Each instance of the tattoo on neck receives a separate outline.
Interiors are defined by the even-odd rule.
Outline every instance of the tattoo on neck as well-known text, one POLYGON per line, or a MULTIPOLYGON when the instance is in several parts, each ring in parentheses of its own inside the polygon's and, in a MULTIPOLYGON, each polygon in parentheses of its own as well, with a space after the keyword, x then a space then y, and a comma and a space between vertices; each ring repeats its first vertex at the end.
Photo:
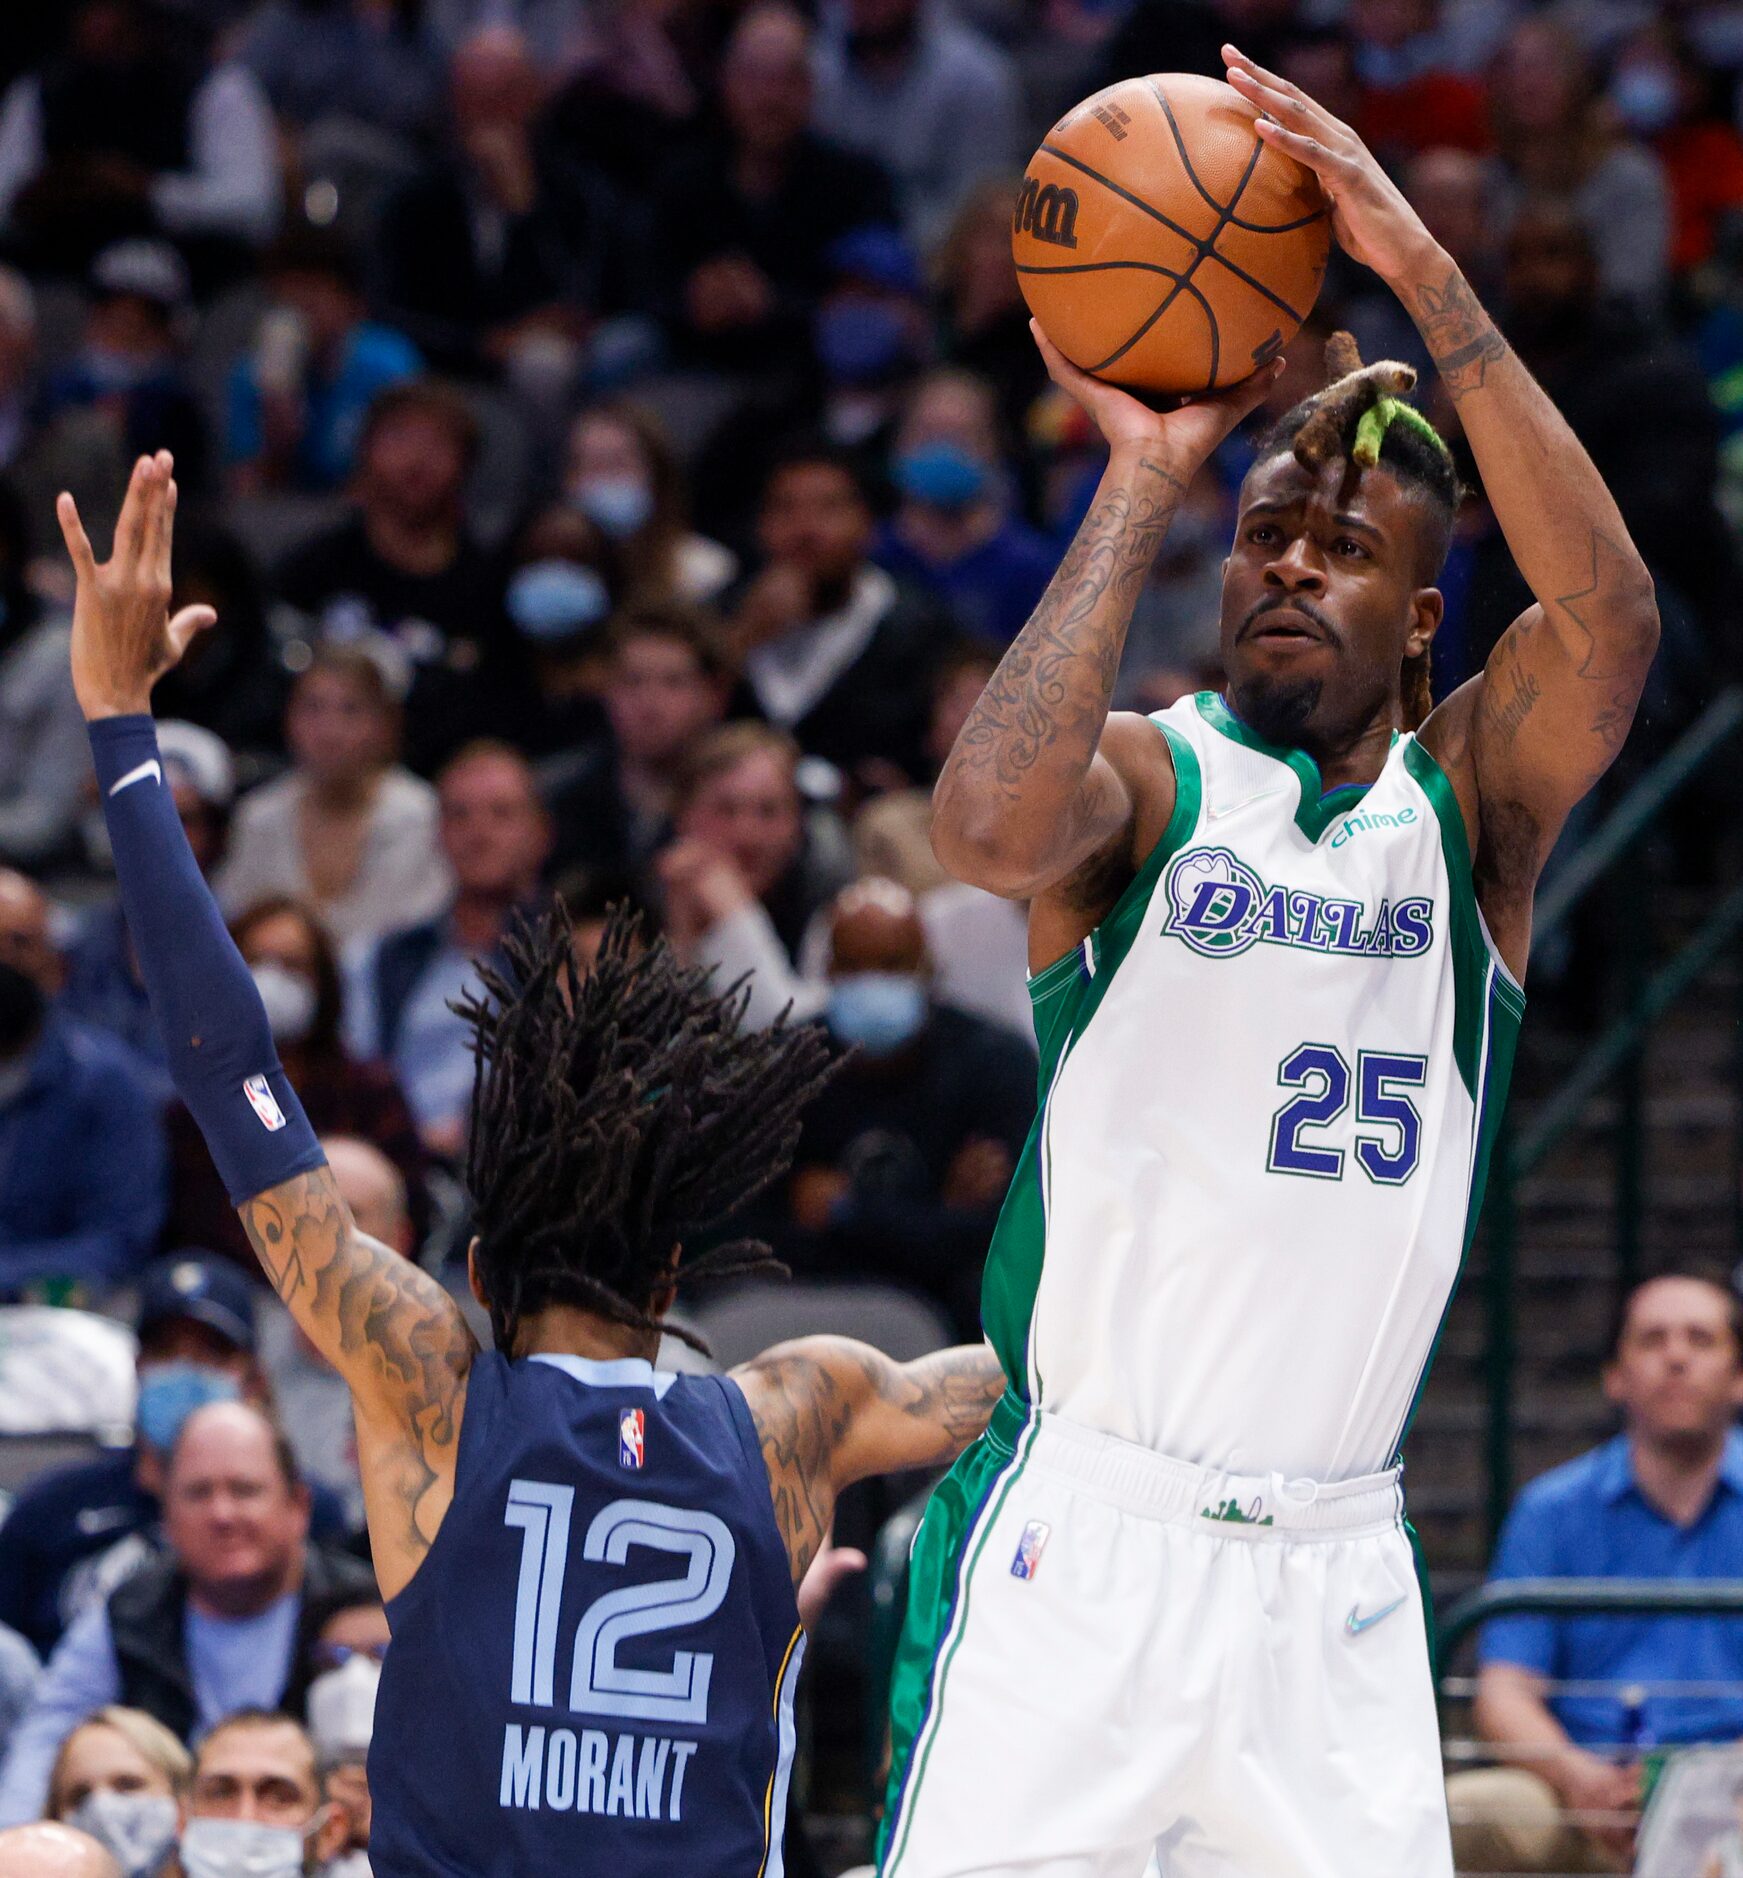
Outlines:
POLYGON ((1483 386, 1489 365, 1505 357, 1508 348, 1460 272, 1455 268, 1442 286, 1421 285, 1416 289, 1417 323, 1449 393, 1456 404, 1467 392, 1483 386))

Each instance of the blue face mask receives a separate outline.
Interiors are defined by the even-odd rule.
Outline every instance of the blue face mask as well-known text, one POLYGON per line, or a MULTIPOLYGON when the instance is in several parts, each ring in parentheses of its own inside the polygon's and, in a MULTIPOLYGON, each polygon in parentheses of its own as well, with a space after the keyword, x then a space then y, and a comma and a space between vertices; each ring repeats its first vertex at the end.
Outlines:
POLYGON ((571 492, 570 501, 611 538, 623 539, 638 533, 653 518, 654 500, 648 484, 637 477, 595 477, 578 482, 571 492))
POLYGON ((232 1375, 186 1360, 148 1365, 140 1373, 135 1426, 146 1445, 167 1456, 187 1419, 198 1409, 210 1403, 237 1400, 241 1393, 240 1382, 232 1375))
POLYGON ((558 642, 576 636, 605 618, 611 610, 610 596, 603 581, 594 570, 555 558, 530 564, 517 571, 509 585, 506 598, 508 611, 517 628, 528 639, 542 643, 558 642))
POLYGON ((923 981, 903 973, 865 972, 841 976, 831 983, 826 1015, 829 1028, 840 1041, 857 1046, 872 1058, 890 1055, 914 1039, 925 1023, 928 1001, 923 981))
POLYGON ((963 510, 977 502, 985 495, 993 478, 990 468, 956 444, 946 441, 935 441, 897 455, 891 468, 898 488, 913 500, 945 510, 963 510))
POLYGON ((906 361, 909 346, 907 321, 901 308, 877 300, 850 299, 823 306, 816 315, 813 338, 819 359, 831 382, 848 385, 871 384, 894 374, 906 361))

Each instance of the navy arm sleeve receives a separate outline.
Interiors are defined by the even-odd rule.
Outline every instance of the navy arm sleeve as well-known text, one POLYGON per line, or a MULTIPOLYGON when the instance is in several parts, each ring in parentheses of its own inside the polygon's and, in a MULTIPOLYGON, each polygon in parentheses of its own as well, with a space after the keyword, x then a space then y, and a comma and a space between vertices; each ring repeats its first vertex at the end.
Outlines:
POLYGON ((87 726, 127 924, 178 1092, 200 1128, 228 1193, 235 1205, 324 1163, 324 1154, 281 1068, 259 994, 192 855, 163 775, 153 721, 147 714, 98 719, 87 726))

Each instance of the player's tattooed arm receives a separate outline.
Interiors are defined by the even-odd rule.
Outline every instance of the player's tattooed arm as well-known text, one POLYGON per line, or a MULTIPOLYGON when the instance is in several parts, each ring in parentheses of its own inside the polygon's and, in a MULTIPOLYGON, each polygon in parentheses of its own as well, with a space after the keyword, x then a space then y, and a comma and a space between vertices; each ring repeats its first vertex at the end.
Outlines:
POLYGON ((477 1346, 456 1303, 442 1287, 409 1260, 358 1230, 328 1168, 323 1165, 258 1195, 240 1209, 240 1216, 265 1272, 296 1321, 349 1384, 356 1412, 360 1466, 374 1560, 385 1597, 404 1587, 427 1552, 451 1498, 467 1378, 477 1346))
POLYGON ((903 1365, 864 1344, 841 1338, 817 1337, 782 1345, 734 1372, 752 1410, 768 1471, 776 1518, 798 1583, 828 1532, 837 1493, 852 1482, 875 1474, 938 1466, 954 1460, 982 1431, 1006 1384, 989 1346, 958 1346, 903 1365))

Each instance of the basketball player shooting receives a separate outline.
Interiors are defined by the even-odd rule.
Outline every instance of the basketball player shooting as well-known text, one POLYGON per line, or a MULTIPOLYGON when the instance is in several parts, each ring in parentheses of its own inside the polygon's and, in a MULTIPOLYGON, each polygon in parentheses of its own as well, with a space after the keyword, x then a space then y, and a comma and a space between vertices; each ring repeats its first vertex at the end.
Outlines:
POLYGON ((428 1274, 357 1230, 277 1059, 263 1008, 189 851, 161 772, 149 693, 213 614, 200 606, 167 616, 175 486, 167 453, 135 466, 109 563, 97 565, 70 495, 58 509, 78 577, 71 650, 131 935, 182 1098, 200 1125, 266 1273, 302 1328, 350 1384, 370 1544, 395 1635, 379 1691, 371 1761, 372 1865, 379 1878, 503 1878, 576 1870, 776 1877, 794 1744, 793 1697, 805 1645, 793 1591, 826 1535, 837 1490, 867 1474, 949 1461, 981 1430, 1004 1381, 991 1351, 964 1347, 900 1367, 865 1345, 821 1337, 785 1345, 726 1377, 660 1374, 651 1363, 679 1276, 766 1266, 766 1249, 740 1243, 680 1263, 682 1246, 780 1175, 791 1157, 803 1105, 829 1073, 815 1029, 741 1030, 742 1002, 615 919, 595 970, 579 973, 561 909, 511 947, 512 977, 484 973, 488 996, 467 1005, 478 1048, 469 1176, 476 1211, 471 1283, 490 1314, 496 1349, 480 1352, 454 1300, 428 1274))
POLYGON ((1507 543, 1537 600, 1502 637, 1481 674, 1435 706, 1427 682, 1458 488, 1446 445, 1403 398, 1412 373, 1328 347, 1338 379, 1281 419, 1244 482, 1220 600, 1225 685, 1148 718, 1109 712, 1131 609, 1188 484, 1264 389, 1254 383, 1160 414, 1044 350, 1054 377, 1100 425, 1111 455, 1092 507, 1050 587, 969 717, 937 786, 933 844, 953 874, 1030 905, 1029 946, 1044 1103, 1002 1215, 984 1282, 984 1319, 1013 1391, 935 1495, 915 1549, 910 1609, 893 1691, 894 1756, 880 1867, 887 1878, 1023 1872, 1135 1878, 1153 1857, 1164 1878, 1434 1878, 1452 1871, 1422 1599, 1400 1493, 1400 1451, 1475 1219, 1521 1014, 1535 881, 1565 817, 1617 755, 1658 641, 1652 582, 1595 467, 1406 201, 1353 133, 1293 86, 1227 48, 1229 84, 1264 116, 1259 135, 1317 173, 1342 247, 1391 286, 1418 326, 1458 412, 1507 543))

